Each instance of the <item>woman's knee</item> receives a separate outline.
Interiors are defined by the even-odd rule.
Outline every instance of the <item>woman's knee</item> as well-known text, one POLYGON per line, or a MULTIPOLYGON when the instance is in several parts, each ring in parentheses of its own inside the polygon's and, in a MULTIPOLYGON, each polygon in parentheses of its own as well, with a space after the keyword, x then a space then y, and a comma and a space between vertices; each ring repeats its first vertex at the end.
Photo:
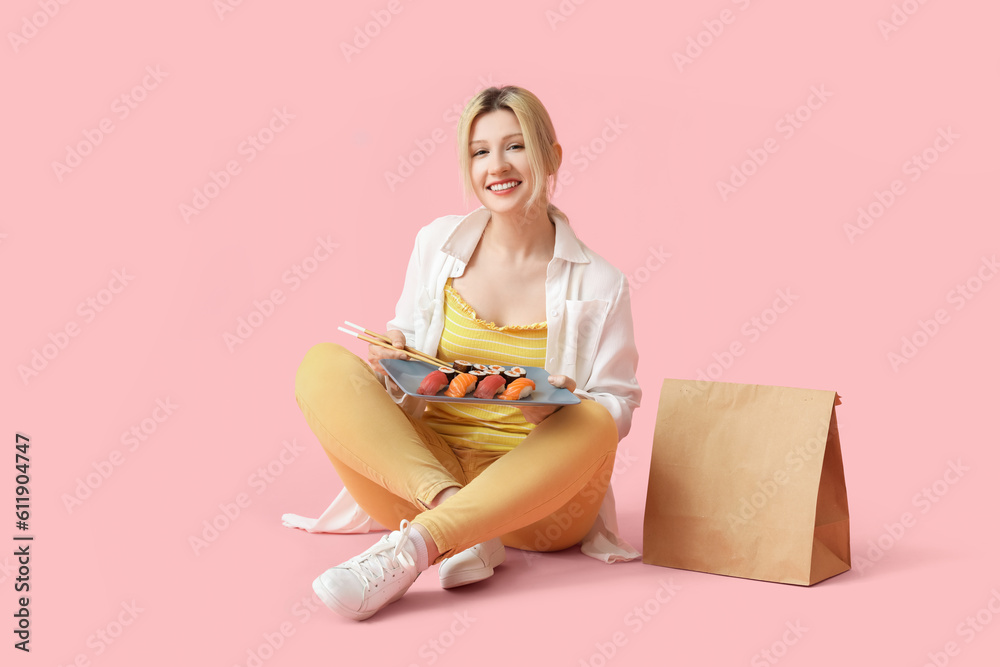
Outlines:
POLYGON ((587 441, 592 442, 597 449, 616 449, 618 444, 618 431, 614 420, 607 408, 598 402, 591 400, 583 400, 578 404, 568 406, 562 410, 570 410, 573 423, 587 434, 587 441))
POLYGON ((303 368, 318 367, 323 367, 340 363, 345 360, 351 358, 357 359, 358 357, 346 348, 338 344, 330 342, 322 342, 311 347, 307 352, 300 365, 300 372, 303 368))
POLYGON ((504 545, 523 550, 539 552, 559 551, 579 544, 589 531, 596 517, 596 510, 586 506, 578 498, 574 499, 552 514, 528 526, 506 534, 502 538, 504 545))
POLYGON ((309 390, 319 382, 326 383, 330 378, 341 377, 349 377, 351 373, 363 372, 368 365, 356 355, 346 348, 338 344, 330 342, 324 342, 315 345, 308 350, 297 370, 295 383, 297 395, 309 390))

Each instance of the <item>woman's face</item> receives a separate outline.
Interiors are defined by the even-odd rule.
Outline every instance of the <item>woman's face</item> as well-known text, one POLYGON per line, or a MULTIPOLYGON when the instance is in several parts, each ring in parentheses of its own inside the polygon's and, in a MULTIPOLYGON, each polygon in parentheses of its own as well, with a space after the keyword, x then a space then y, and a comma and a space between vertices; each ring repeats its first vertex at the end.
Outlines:
POLYGON ((469 151, 470 155, 470 176, 477 198, 489 211, 497 213, 523 213, 525 205, 531 195, 533 182, 520 125, 513 111, 503 109, 480 115, 471 126, 469 151))

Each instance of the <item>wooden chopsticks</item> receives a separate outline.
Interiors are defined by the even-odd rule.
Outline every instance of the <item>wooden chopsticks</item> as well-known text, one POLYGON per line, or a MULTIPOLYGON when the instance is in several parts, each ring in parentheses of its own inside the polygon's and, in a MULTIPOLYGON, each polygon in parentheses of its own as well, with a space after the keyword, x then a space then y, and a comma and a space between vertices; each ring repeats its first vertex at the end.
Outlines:
POLYGON ((451 363, 446 362, 421 352, 413 348, 406 346, 401 350, 393 345, 390 339, 385 335, 365 328, 359 325, 346 321, 344 323, 360 331, 355 332, 338 326, 338 330, 358 338, 365 341, 396 352, 403 351, 413 360, 419 361, 430 364, 436 367, 441 366, 451 367, 451 363))

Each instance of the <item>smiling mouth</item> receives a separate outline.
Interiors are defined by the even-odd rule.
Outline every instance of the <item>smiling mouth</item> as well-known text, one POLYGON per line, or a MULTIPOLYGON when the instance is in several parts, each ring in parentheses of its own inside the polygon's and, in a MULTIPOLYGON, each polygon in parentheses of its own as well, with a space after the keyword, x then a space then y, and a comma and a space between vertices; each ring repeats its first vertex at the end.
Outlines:
POLYGON ((520 185, 522 181, 509 181, 504 183, 496 184, 486 187, 492 192, 504 192, 520 185))

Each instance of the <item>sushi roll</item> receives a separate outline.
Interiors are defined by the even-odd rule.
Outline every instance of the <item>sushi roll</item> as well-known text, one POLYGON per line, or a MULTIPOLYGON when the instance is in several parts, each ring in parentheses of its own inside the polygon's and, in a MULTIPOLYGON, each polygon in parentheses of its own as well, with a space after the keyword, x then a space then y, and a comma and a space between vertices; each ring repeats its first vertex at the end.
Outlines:
POLYGON ((472 365, 473 370, 484 371, 484 372, 488 370, 488 369, 487 365, 478 363, 476 363, 472 365))
POLYGON ((506 371, 500 374, 504 379, 506 384, 509 385, 513 381, 521 377, 521 375, 511 370, 506 371))
POLYGON ((527 374, 526 369, 522 367, 518 366, 513 367, 508 370, 510 370, 521 375, 522 376, 526 376, 527 374))
POLYGON ((472 363, 464 360, 457 360, 453 362, 453 368, 460 373, 466 373, 470 370, 472 370, 472 363))
POLYGON ((467 373, 459 373, 451 382, 443 395, 454 398, 460 398, 472 391, 477 383, 476 377, 467 373))
POLYGON ((531 380, 527 378, 519 378, 509 383, 500 398, 506 400, 516 400, 530 396, 535 387, 535 383, 531 380))
POLYGON ((477 382, 481 380, 490 374, 486 371, 477 369, 468 372, 472 375, 477 378, 477 382))
POLYGON ((489 374, 479 382, 474 392, 474 397, 481 399, 491 399, 495 398, 497 394, 505 389, 505 383, 502 377, 497 374, 489 374))
POLYGON ((429 395, 434 395, 449 384, 449 381, 444 373, 439 370, 435 370, 426 376, 422 381, 418 389, 418 394, 429 395))
POLYGON ((443 373, 447 379, 449 383, 453 380, 458 371, 452 367, 440 366, 437 370, 443 373))
POLYGON ((491 373, 495 373, 499 374, 506 370, 505 366, 497 365, 491 365, 486 368, 491 373))

